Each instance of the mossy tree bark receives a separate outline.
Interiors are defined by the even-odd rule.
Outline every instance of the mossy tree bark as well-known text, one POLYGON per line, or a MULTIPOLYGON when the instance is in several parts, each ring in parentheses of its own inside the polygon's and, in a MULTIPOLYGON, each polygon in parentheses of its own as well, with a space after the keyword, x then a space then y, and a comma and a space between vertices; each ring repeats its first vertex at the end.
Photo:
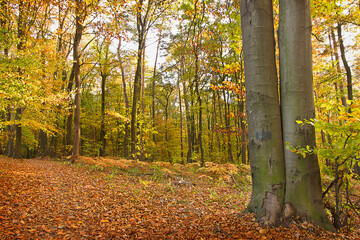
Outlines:
MULTIPOLYGON (((283 135, 283 141, 295 147, 310 148, 314 148, 316 144, 315 133, 315 129, 311 124, 299 125, 296 120, 310 119, 315 117, 315 112, 313 90, 312 59, 311 31, 312 27, 311 23, 310 0, 280 0, 279 44, 280 52, 280 64, 281 100, 283 135)), ((291 209, 291 211, 285 211, 285 217, 291 213, 302 216, 307 220, 311 220, 322 227, 331 228, 330 223, 325 213, 322 198, 322 192, 320 175, 320 171, 316 154, 308 154, 304 157, 289 150, 284 147, 286 178, 285 203, 286 209, 291 209)))
POLYGON ((285 186, 285 176, 282 137, 280 108, 278 94, 278 81, 275 58, 275 46, 273 18, 273 5, 272 0, 245 0, 241 2, 241 24, 243 40, 246 93, 246 104, 248 120, 249 157, 251 168, 252 182, 253 180, 251 201, 248 207, 249 211, 257 214, 259 220, 266 225, 271 225, 275 224, 279 221, 283 207, 284 192, 285 186))

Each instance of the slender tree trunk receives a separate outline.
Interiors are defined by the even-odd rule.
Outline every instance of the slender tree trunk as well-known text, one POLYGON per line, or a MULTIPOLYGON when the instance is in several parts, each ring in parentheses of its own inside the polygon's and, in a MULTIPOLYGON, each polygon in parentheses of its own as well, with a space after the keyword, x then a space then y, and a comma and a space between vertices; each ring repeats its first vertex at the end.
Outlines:
MULTIPOLYGON (((127 87, 125 74, 125 70, 123 64, 123 62, 120 51, 121 47, 121 37, 119 37, 119 43, 117 51, 119 62, 121 73, 122 84, 124 97, 126 112, 126 117, 129 117, 130 108, 129 103, 127 91, 127 87)), ((123 144, 123 154, 124 158, 128 158, 128 149, 129 129, 129 122, 127 121, 125 121, 124 137, 123 144)))
POLYGON ((137 133, 137 126, 136 128, 137 122, 137 106, 139 99, 140 101, 141 85, 141 75, 142 53, 142 49, 139 48, 139 49, 138 58, 137 69, 135 75, 134 86, 133 99, 131 115, 131 150, 132 158, 136 159, 136 145, 137 139, 136 141, 137 133))
POLYGON ((191 125, 192 127, 191 121, 189 101, 189 97, 187 93, 187 87, 184 80, 183 86, 183 90, 185 109, 186 115, 187 133, 188 150, 187 153, 187 163, 191 163, 192 161, 192 154, 193 150, 192 139, 192 134, 191 125))
MULTIPOLYGON (((145 67, 146 69, 145 63, 145 59, 146 53, 145 55, 146 48, 144 47, 143 51, 142 64, 141 83, 141 114, 142 118, 144 118, 145 110, 144 96, 145 94, 145 67)), ((144 122, 142 122, 140 128, 140 155, 139 159, 142 161, 146 160, 145 159, 145 148, 144 129, 144 122)), ((146 38, 144 41, 144 46, 146 46, 146 38)))
MULTIPOLYGON (((313 90, 312 59, 311 30, 311 24, 310 1, 286 0, 279 0, 280 12, 279 35, 280 57, 281 97, 283 136, 284 143, 288 143, 295 147, 309 148, 312 149, 316 146, 315 130, 311 124, 300 125, 295 122, 298 120, 310 119, 315 117, 315 112, 313 90)), ((322 200, 322 192, 320 175, 320 171, 316 154, 309 154, 304 157, 289 150, 284 146, 286 177, 285 204, 285 218, 290 216, 294 213, 313 221, 317 224, 324 227, 331 228, 330 222, 326 216, 322 200)))
MULTIPOLYGON (((218 154, 219 159, 219 164, 221 163, 221 159, 222 159, 221 155, 224 149, 225 152, 226 150, 224 136, 224 134, 221 128, 220 127, 217 136, 219 153, 218 154)), ((221 98, 220 93, 221 92, 217 91, 217 98, 219 117, 218 116, 219 121, 219 125, 222 126, 223 126, 223 117, 222 106, 222 102, 221 98)))
POLYGON ((225 102, 224 106, 225 110, 224 118, 225 124, 225 131, 227 139, 226 150, 227 148, 228 158, 228 162, 234 163, 232 151, 231 136, 230 117, 230 110, 229 97, 225 95, 227 94, 224 89, 223 94, 224 99, 225 102))
POLYGON ((107 77, 106 73, 102 73, 101 76, 101 117, 100 136, 100 141, 101 145, 100 150, 100 156, 105 156, 106 150, 106 141, 105 134, 106 136, 105 127, 105 108, 106 90, 106 81, 107 77))
MULTIPOLYGON (((14 151, 14 126, 11 124, 10 123, 7 127, 7 137, 8 135, 7 144, 6 153, 8 157, 13 157, 14 151)), ((7 115, 7 121, 10 122, 8 123, 13 122, 13 108, 9 105, 8 104, 7 115)))
POLYGON ((245 65, 246 103, 248 124, 249 157, 253 184, 252 185, 252 195, 250 203, 248 207, 248 211, 256 213, 259 220, 265 225, 273 225, 279 221, 283 207, 285 183, 285 175, 280 110, 278 96, 278 82, 275 58, 275 45, 273 21, 273 4, 272 0, 248 0, 246 1, 241 1, 241 25, 243 37, 244 61, 245 65))
POLYGON ((74 66, 75 88, 76 86, 75 95, 75 101, 74 124, 74 139, 72 153, 72 162, 74 162, 76 157, 78 157, 80 152, 80 125, 81 103, 81 88, 80 65, 80 59, 79 52, 80 42, 82 37, 83 27, 83 20, 81 17, 83 9, 83 4, 82 0, 76 0, 75 13, 76 27, 74 40, 73 53, 74 66))
MULTIPOLYGON (((156 55, 154 65, 153 75, 152 82, 152 122, 153 130, 155 130, 155 115, 156 111, 155 106, 155 90, 157 75, 157 65, 159 53, 161 40, 162 40, 162 31, 160 28, 159 32, 158 45, 157 43, 156 55)), ((153 142, 155 143, 156 141, 156 137, 155 133, 152 134, 153 142)))
POLYGON ((137 113, 138 111, 137 106, 141 96, 141 81, 143 57, 143 52, 145 48, 145 27, 144 23, 141 19, 141 13, 139 12, 138 11, 137 16, 138 40, 137 66, 136 69, 134 81, 133 99, 131 115, 131 150, 132 158, 135 159, 137 158, 136 154, 137 136, 137 113))
MULTIPOLYGON (((15 141, 14 158, 22 159, 22 128, 20 123, 16 123, 15 128, 15 137, 16 137, 15 141)), ((20 121, 21 120, 22 112, 22 108, 20 107, 16 109, 16 115, 15 119, 16 121, 20 121)))
POLYGON ((205 164, 204 156, 202 132, 203 131, 202 122, 202 101, 199 89, 200 80, 199 77, 199 70, 198 55, 197 50, 193 50, 195 51, 195 91, 197 95, 197 100, 199 105, 198 116, 198 127, 199 131, 198 132, 198 141, 200 152, 200 162, 202 168, 205 164))
MULTIPOLYGON (((344 87, 343 80, 341 76, 342 74, 341 75, 340 61, 338 53, 338 45, 336 40, 335 37, 334 29, 332 27, 330 30, 330 33, 333 45, 333 53, 335 58, 336 66, 336 70, 339 77, 338 76, 339 81, 340 95, 342 105, 345 106, 347 105, 344 91, 344 87)), ((338 82, 336 80, 335 84, 335 88, 337 88, 337 84, 338 82)))
POLYGON ((184 154, 183 137, 183 120, 182 103, 182 98, 181 91, 180 82, 183 76, 183 72, 184 74, 182 67, 181 68, 178 81, 177 84, 178 84, 177 88, 178 87, 179 107, 180 115, 180 150, 181 160, 181 164, 184 164, 184 154))
MULTIPOLYGON (((17 45, 17 50, 19 53, 25 49, 25 30, 26 18, 25 20, 26 15, 24 3, 22 0, 20 0, 19 3, 19 7, 18 28, 18 38, 19 42, 17 45)), ((22 130, 21 123, 18 123, 21 121, 23 110, 21 106, 16 109, 16 114, 15 119, 17 122, 15 126, 15 134, 16 138, 15 141, 14 158, 22 158, 22 130)), ((20 67, 18 70, 19 76, 19 80, 22 81, 23 73, 24 75, 23 71, 20 67)))
POLYGON ((41 130, 40 130, 39 134, 40 144, 39 142, 40 152, 40 156, 45 157, 47 155, 48 145, 48 140, 46 132, 45 132, 41 130))
MULTIPOLYGON (((6 155, 9 157, 13 157, 14 145, 14 126, 9 122, 12 122, 13 118, 13 108, 10 103, 7 107, 6 118, 9 123, 6 128, 7 134, 7 138, 6 155)), ((9 19, 7 18, 8 14, 8 1, 6 0, 1 0, 0 5, 1 11, 3 15, 0 20, 0 25, 4 30, 8 31, 8 23, 9 19)), ((4 55, 3 53, 5 59, 8 59, 9 55, 9 49, 7 45, 8 38, 5 38, 5 46, 3 50, 4 55)))
MULTIPOLYGON (((218 92, 213 94, 213 103, 214 121, 214 127, 217 123, 217 119, 218 119, 217 115, 216 106, 216 102, 218 102, 220 107, 220 100, 218 92)), ((220 136, 219 130, 221 129, 216 129, 215 136, 216 134, 217 150, 217 155, 219 165, 221 161, 221 154, 220 156, 221 149, 220 136)))
MULTIPOLYGON (((247 163, 247 159, 246 154, 247 156, 246 131, 246 126, 244 122, 246 118, 244 117, 245 103, 243 100, 242 101, 241 99, 241 103, 239 103, 239 114, 241 114, 240 119, 240 123, 241 141, 241 161, 244 165, 245 164, 247 163)), ((240 98, 243 99, 243 96, 240 98)))
MULTIPOLYGON (((73 112, 74 112, 72 99, 71 98, 70 108, 69 106, 68 114, 66 120, 66 126, 65 145, 67 146, 71 146, 73 143, 72 129, 73 127, 73 112)), ((72 90, 75 76, 74 75, 74 66, 71 71, 67 88, 67 92, 70 93, 72 90)), ((70 154, 71 152, 69 151, 68 153, 70 154)), ((67 150, 67 147, 66 148, 67 150)))
POLYGON ((347 90, 348 100, 352 101, 353 99, 353 93, 352 80, 352 76, 351 69, 347 61, 346 56, 345 50, 342 33, 342 25, 338 23, 337 28, 338 36, 340 49, 341 57, 344 67, 346 71, 347 85, 347 90))
MULTIPOLYGON (((344 67, 346 71, 347 85, 347 94, 348 98, 347 99, 351 101, 353 100, 353 91, 352 76, 351 69, 348 63, 346 56, 345 48, 343 40, 342 31, 342 25, 340 24, 338 24, 337 29, 338 34, 339 42, 341 57, 344 67)), ((355 161, 353 171, 355 173, 358 175, 360 175, 360 163, 355 161)), ((349 112, 351 112, 351 108, 350 107, 349 112)))

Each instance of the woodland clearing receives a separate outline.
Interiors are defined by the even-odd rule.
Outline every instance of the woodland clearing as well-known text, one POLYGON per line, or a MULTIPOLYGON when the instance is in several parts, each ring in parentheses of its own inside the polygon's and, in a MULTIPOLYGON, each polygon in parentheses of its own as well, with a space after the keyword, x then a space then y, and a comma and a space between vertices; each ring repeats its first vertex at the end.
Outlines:
POLYGON ((307 222, 294 221, 289 223, 287 227, 263 227, 256 223, 253 214, 244 213, 251 194, 251 183, 248 166, 243 165, 239 167, 231 164, 220 165, 211 163, 202 168, 196 163, 184 165, 160 162, 152 163, 110 158, 98 158, 78 157, 76 164, 69 164, 66 159, 30 159, 18 160, 0 156, 0 239, 360 239, 359 218, 349 227, 353 229, 344 229, 338 233, 328 232, 307 222))

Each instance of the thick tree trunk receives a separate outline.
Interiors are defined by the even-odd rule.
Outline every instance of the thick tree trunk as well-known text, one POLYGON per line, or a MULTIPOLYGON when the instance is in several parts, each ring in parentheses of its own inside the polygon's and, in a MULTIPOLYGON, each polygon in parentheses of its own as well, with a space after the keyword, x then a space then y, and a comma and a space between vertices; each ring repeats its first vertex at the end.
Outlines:
POLYGON ((285 177, 280 110, 278 96, 278 82, 275 59, 275 45, 273 21, 273 6, 272 0, 247 0, 241 2, 241 25, 243 37, 244 60, 245 64, 246 96, 246 105, 248 120, 249 157, 253 184, 251 201, 248 207, 248 211, 256 213, 260 222, 266 225, 271 225, 278 222, 282 213, 285 184, 285 177))
MULTIPOLYGON (((310 124, 300 125, 295 121, 300 120, 315 118, 315 112, 313 90, 312 61, 311 26, 310 1, 286 0, 280 0, 280 12, 279 35, 280 58, 281 99, 283 134, 283 141, 295 147, 309 148, 313 149, 316 144, 314 127, 310 124)), ((308 154, 304 157, 291 151, 285 147, 284 151, 285 159, 286 178, 285 203, 285 218, 294 214, 302 216, 307 219, 312 220, 317 224, 324 227, 331 228, 330 222, 326 216, 322 200, 322 192, 320 175, 320 171, 316 154, 308 154)))
POLYGON ((76 30, 74 40, 73 54, 74 66, 75 88, 75 101, 74 124, 74 139, 72 153, 72 162, 74 162, 76 157, 79 155, 80 149, 80 125, 81 103, 81 89, 80 66, 80 61, 79 50, 83 29, 83 24, 82 20, 80 16, 83 10, 83 4, 81 0, 76 0, 75 12, 76 16, 76 30))

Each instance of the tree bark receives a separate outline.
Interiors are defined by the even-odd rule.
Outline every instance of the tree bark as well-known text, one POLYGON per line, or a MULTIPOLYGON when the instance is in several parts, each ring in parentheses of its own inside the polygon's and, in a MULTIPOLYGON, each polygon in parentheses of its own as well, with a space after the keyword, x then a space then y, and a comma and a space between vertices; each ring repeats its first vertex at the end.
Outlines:
POLYGON ((338 81, 335 81, 335 88, 337 91, 338 82, 339 84, 340 96, 342 105, 345 106, 347 106, 346 99, 344 91, 344 87, 343 80, 341 76, 342 74, 341 75, 340 61, 338 53, 338 45, 336 40, 335 37, 334 29, 331 26, 330 33, 331 38, 333 45, 333 53, 335 58, 336 70, 339 77, 338 78, 337 77, 338 81))
POLYGON ((348 100, 352 101, 353 99, 353 95, 352 76, 351 69, 346 58, 345 48, 343 40, 342 31, 342 25, 338 23, 337 28, 338 36, 340 49, 341 57, 346 73, 347 85, 347 90, 348 100))
MULTIPOLYGON (((157 46, 156 53, 154 65, 152 83, 152 122, 153 130, 155 130, 155 115, 156 111, 155 106, 155 90, 157 75, 157 65, 159 53, 160 45, 162 38, 162 31, 160 28, 159 33, 158 43, 157 46)), ((155 143, 156 141, 156 135, 154 132, 152 135, 153 142, 155 143)))
POLYGON ((73 53, 74 66, 75 88, 76 86, 75 95, 75 100, 74 123, 74 139, 72 153, 72 162, 74 162, 76 157, 79 156, 80 148, 80 125, 81 103, 81 87, 80 66, 80 62, 79 49, 83 31, 83 20, 81 16, 83 10, 83 4, 82 0, 76 0, 75 13, 76 27, 74 40, 73 53))
MULTIPOLYGON (((280 0, 279 44, 280 50, 281 101, 283 134, 283 139, 284 143, 288 143, 295 147, 309 148, 312 149, 316 146, 315 131, 313 126, 309 124, 301 125, 297 124, 297 120, 311 119, 315 117, 315 112, 313 90, 312 59, 311 30, 311 24, 310 1, 286 0, 280 0)), ((284 147, 286 178, 285 203, 285 218, 290 217, 290 213, 294 213, 314 222, 322 227, 331 228, 330 222, 326 216, 322 200, 322 192, 320 175, 320 171, 316 154, 308 154, 304 157, 289 150, 284 147)))
MULTIPOLYGON (((121 37, 119 37, 119 43, 117 51, 119 62, 121 73, 122 85, 123 89, 124 97, 126 112, 126 117, 130 116, 129 115, 129 107, 130 109, 127 91, 127 88, 125 74, 125 70, 123 64, 123 62, 120 51, 121 47, 121 37)), ((124 134, 123 147, 123 154, 124 158, 128 158, 128 149, 129 129, 129 123, 126 119, 125 124, 124 134)))
POLYGON ((180 142, 181 160, 181 164, 184 164, 184 153, 183 134, 183 116, 182 103, 182 99, 180 83, 185 73, 183 63, 183 57, 182 59, 179 73, 179 77, 177 82, 178 92, 179 101, 180 119, 180 142))
POLYGON ((22 128, 20 123, 17 122, 22 121, 21 120, 22 114, 22 108, 20 107, 16 109, 16 113, 15 120, 17 121, 16 125, 15 126, 15 137, 16 137, 15 141, 14 158, 21 159, 22 157, 22 128))
MULTIPOLYGON (((143 57, 143 52, 145 48, 146 29, 148 20, 148 12, 143 16, 140 10, 143 6, 143 0, 140 0, 138 4, 139 6, 136 13, 137 17, 137 25, 138 41, 137 64, 134 80, 133 101, 132 105, 131 118, 131 150, 132 158, 135 159, 137 158, 136 154, 137 136, 137 113, 138 111, 137 106, 141 96, 141 81, 143 57)), ((150 3, 148 3, 148 4, 150 8, 150 3)))
POLYGON ((233 155, 232 151, 231 136, 230 116, 230 110, 229 97, 228 93, 224 90, 223 91, 224 105, 225 115, 224 113, 225 129, 225 133, 227 138, 226 143, 227 141, 226 147, 228 155, 228 162, 233 163, 234 163, 233 155))
POLYGON ((273 21, 273 9, 272 0, 243 0, 241 3, 241 27, 243 35, 243 41, 245 72, 246 96, 246 103, 248 122, 249 160, 250 160, 252 181, 252 195, 250 203, 247 210, 256 214, 260 222, 265 225, 272 225, 278 222, 282 213, 285 184, 285 177, 280 110, 278 96, 278 82, 275 58, 275 45, 273 21))
MULTIPOLYGON (((347 99, 351 101, 353 100, 353 93, 352 78, 352 74, 351 69, 348 63, 346 56, 345 48, 343 40, 342 31, 342 25, 340 24, 338 24, 337 29, 339 42, 341 57, 344 67, 346 71, 347 85, 347 94, 348 98, 347 99)), ((356 161, 355 160, 354 165, 353 172, 357 174, 358 175, 360 175, 360 163, 356 161)), ((351 104, 350 107, 349 112, 351 112, 351 104)))
MULTIPOLYGON (((18 31, 17 35, 18 39, 17 50, 19 53, 25 49, 25 34, 26 16, 26 12, 24 4, 26 4, 22 1, 19 1, 19 6, 18 27, 18 31)), ((16 114, 15 119, 17 122, 15 126, 15 137, 16 137, 15 141, 14 158, 22 158, 22 129, 20 121, 21 121, 23 109, 22 106, 18 106, 16 110, 16 114)), ((19 78, 19 82, 23 81, 22 76, 23 78, 23 69, 19 68, 18 70, 19 78)))
MULTIPOLYGON (((72 99, 69 107, 68 114, 66 118, 66 129, 65 142, 66 148, 68 152, 66 153, 71 154, 70 149, 67 148, 73 144, 72 127, 73 129, 73 112, 74 112, 72 99)), ((67 88, 67 93, 70 93, 72 90, 75 76, 74 75, 74 68, 72 68, 67 88)), ((64 77, 65 79, 65 74, 64 77)))
POLYGON ((40 130, 39 135, 39 150, 38 154, 42 157, 43 157, 47 156, 48 152, 48 140, 47 133, 42 130, 40 130))
MULTIPOLYGON (((14 151, 14 126, 11 124, 10 123, 7 127, 7 135, 8 139, 7 140, 7 144, 6 153, 8 157, 13 157, 14 151)), ((7 113, 7 120, 9 123, 12 122, 13 118, 13 108, 9 105, 8 104, 7 113)))
POLYGON ((203 131, 202 124, 202 110, 203 112, 202 105, 202 101, 199 89, 200 80, 199 75, 199 65, 198 61, 199 61, 198 53, 196 49, 194 49, 195 59, 195 90, 197 97, 197 101, 199 105, 198 116, 198 142, 200 150, 200 163, 202 168, 205 164, 204 156, 202 132, 203 131))
POLYGON ((100 152, 100 156, 105 156, 106 148, 106 141, 105 134, 106 136, 105 127, 105 110, 106 88, 106 84, 107 74, 103 72, 101 74, 101 117, 100 136, 100 145, 101 143, 100 152))

